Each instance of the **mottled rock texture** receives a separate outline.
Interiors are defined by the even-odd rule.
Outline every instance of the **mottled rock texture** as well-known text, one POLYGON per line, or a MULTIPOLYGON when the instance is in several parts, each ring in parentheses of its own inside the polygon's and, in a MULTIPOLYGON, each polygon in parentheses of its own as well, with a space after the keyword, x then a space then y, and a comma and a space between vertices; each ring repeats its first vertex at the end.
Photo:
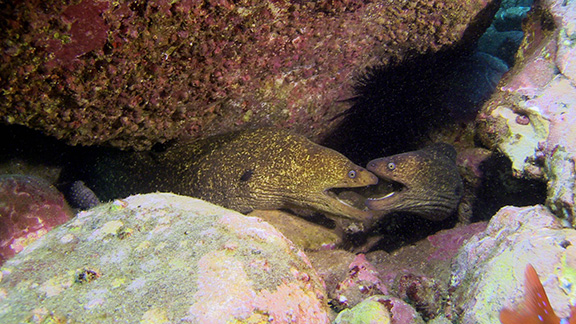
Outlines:
POLYGON ((352 308, 342 311, 332 324, 421 324, 425 323, 424 321, 413 308, 402 300, 396 297, 385 295, 373 295, 352 308))
POLYGON ((447 301, 449 296, 448 289, 451 276, 451 266, 454 258, 457 254, 459 248, 473 235, 485 229, 487 223, 481 222, 444 230, 412 244, 404 246, 391 253, 387 253, 383 251, 374 251, 367 254, 367 259, 377 271, 381 286, 386 286, 389 295, 399 298, 410 305, 413 311, 418 313, 424 320, 428 321, 434 318, 438 318, 444 315, 452 316, 452 308, 447 301))
POLYGON ((64 199, 63 195, 53 186, 41 178, 28 175, 10 174, 8 175, 0 175, 0 266, 5 261, 24 249, 29 244, 45 234, 53 228, 67 221, 75 215, 64 199))
POLYGON ((366 258, 364 254, 358 254, 349 266, 348 269, 348 275, 338 284, 334 293, 336 298, 333 302, 333 306, 345 308, 354 306, 358 304, 364 299, 373 295, 383 294, 387 294, 388 290, 381 280, 377 270, 366 258))
POLYGON ((136 322, 151 323, 328 323, 327 304, 322 280, 316 274, 306 256, 272 226, 255 217, 248 217, 196 199, 170 194, 148 194, 115 201, 78 214, 76 218, 53 230, 3 265, 0 280, 0 323, 40 322, 99 323, 136 322))
POLYGON ((342 243, 342 239, 335 231, 328 228, 312 222, 302 217, 298 216, 286 211, 276 210, 256 210, 247 215, 262 219, 276 228, 284 235, 293 242, 296 246, 304 251, 317 251, 326 252, 326 250, 331 250, 342 243))
POLYGON ((143 149, 178 136, 198 137, 251 125, 271 125, 296 129, 315 139, 319 139, 338 123, 338 116, 350 106, 337 100, 351 97, 354 76, 363 73, 366 67, 386 63, 392 58, 402 58, 408 50, 414 53, 432 52, 459 45, 471 45, 488 25, 500 1, 419 0, 415 1, 368 0, 308 1, 234 1, 222 0, 200 1, 122 1, 92 0, 44 2, 35 0, 6 3, 0 10, 0 36, 2 40, 0 117, 5 122, 26 125, 74 144, 107 144, 119 147, 143 149))
POLYGON ((515 59, 516 64, 502 79, 498 90, 483 108, 477 119, 478 134, 484 144, 491 148, 502 152, 512 160, 512 169, 516 176, 542 180, 548 182, 547 204, 556 215, 575 225, 576 207, 575 202, 576 168, 576 125, 576 32, 576 1, 544 0, 532 9, 523 27, 525 34, 524 39, 515 59))
POLYGON ((386 309, 384 298, 382 298, 382 303, 380 300, 372 297, 383 297, 385 296, 373 296, 370 298, 366 299, 351 309, 346 309, 339 313, 338 317, 335 319, 334 324, 374 324, 378 323, 385 324, 390 324, 391 322, 390 314, 387 308, 386 309))
POLYGON ((527 207, 504 207, 491 220, 486 230, 473 236, 458 252, 453 267, 451 303, 456 307, 454 314, 460 314, 459 323, 491 324, 499 322, 499 312, 504 308, 516 309, 524 299, 524 273, 527 263, 532 264, 537 271, 556 314, 561 317, 567 317, 576 297, 576 230, 562 227, 557 218, 543 205, 527 207))

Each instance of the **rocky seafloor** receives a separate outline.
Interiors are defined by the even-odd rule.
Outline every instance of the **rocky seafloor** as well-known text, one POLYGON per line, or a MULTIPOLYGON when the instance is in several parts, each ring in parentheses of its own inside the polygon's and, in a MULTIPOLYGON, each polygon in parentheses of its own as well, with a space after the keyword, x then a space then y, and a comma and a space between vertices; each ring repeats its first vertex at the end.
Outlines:
MULTIPOLYGON (((5 260, 0 271, 0 323, 346 323, 499 323, 502 309, 519 310, 525 320, 534 315, 524 301, 526 296, 525 266, 532 264, 556 315, 567 319, 576 300, 576 261, 574 221, 575 155, 576 135, 573 120, 576 103, 575 74, 576 2, 551 1, 505 1, 475 51, 456 64, 451 55, 409 57, 406 62, 419 64, 376 68, 362 78, 345 121, 324 142, 362 165, 372 158, 411 150, 433 141, 451 142, 458 151, 457 163, 466 188, 458 212, 445 222, 432 222, 407 214, 389 215, 378 221, 370 233, 347 236, 322 223, 312 223, 287 211, 255 211, 246 216, 193 198, 166 193, 154 193, 120 198, 74 214, 58 190, 58 174, 72 151, 74 161, 87 151, 67 148, 35 135, 22 146, 20 128, 1 130, 8 143, 0 150, 2 161, 0 181, 0 257, 5 260), (405 78, 389 77, 389 72, 408 72, 405 78), (426 63, 437 67, 415 75, 426 63), (426 101, 430 107, 411 111, 426 101), (431 82, 438 79, 462 82, 431 82)), ((145 17, 154 5, 129 7, 145 17)), ((230 10, 239 10, 225 1, 209 5, 230 10)), ((48 103, 60 94, 72 81, 68 80, 63 89, 48 94, 48 103)), ((112 14, 94 4, 102 20, 112 14)), ((335 14, 340 11, 328 6, 323 12, 335 14)), ((149 143, 151 137, 145 134, 139 143, 149 143)), ((90 55, 80 57, 80 61, 96 59, 90 55)), ((128 17, 131 26, 141 18, 128 17)), ((128 144, 123 134, 117 143, 128 144)), ((118 55, 119 49, 103 55, 118 55)), ((69 54, 63 46, 58 53, 69 54)), ((558 323, 546 318, 542 323, 558 323)), ((70 67, 84 69, 84 64, 70 67)))

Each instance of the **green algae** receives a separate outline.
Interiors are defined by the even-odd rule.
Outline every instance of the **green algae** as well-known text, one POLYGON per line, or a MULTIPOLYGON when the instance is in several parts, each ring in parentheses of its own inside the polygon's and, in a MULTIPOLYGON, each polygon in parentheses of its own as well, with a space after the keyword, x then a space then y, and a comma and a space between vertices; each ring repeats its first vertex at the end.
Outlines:
POLYGON ((391 323, 390 314, 386 306, 379 302, 378 303, 378 298, 383 297, 383 296, 376 295, 362 301, 362 302, 350 309, 346 309, 339 313, 338 317, 335 319, 334 324, 386 324, 391 323))

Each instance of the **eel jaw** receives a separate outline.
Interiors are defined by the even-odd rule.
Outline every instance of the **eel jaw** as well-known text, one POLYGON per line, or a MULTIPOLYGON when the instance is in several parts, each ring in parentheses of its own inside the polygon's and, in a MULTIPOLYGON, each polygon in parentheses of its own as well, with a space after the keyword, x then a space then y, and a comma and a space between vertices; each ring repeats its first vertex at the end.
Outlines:
POLYGON ((371 219, 373 215, 369 209, 365 206, 365 196, 364 196, 356 191, 360 191, 367 190, 368 187, 344 187, 328 188, 322 192, 323 197, 329 202, 330 213, 347 218, 355 220, 364 221, 371 219))
POLYGON ((322 191, 317 191, 315 194, 317 200, 316 203, 322 206, 320 209, 330 214, 362 222, 372 219, 373 215, 371 211, 367 209, 364 201, 366 196, 354 192, 365 190, 378 184, 379 180, 377 176, 365 169, 359 168, 357 172, 357 178, 353 181, 343 181, 339 183, 334 183, 329 187, 324 187, 322 191), (347 192, 350 195, 342 195, 347 192))
POLYGON ((380 211, 393 211, 396 206, 400 205, 403 197, 411 188, 405 184, 388 179, 382 179, 381 183, 383 183, 383 185, 378 186, 377 190, 378 191, 368 195, 365 201, 365 205, 371 210, 380 211))

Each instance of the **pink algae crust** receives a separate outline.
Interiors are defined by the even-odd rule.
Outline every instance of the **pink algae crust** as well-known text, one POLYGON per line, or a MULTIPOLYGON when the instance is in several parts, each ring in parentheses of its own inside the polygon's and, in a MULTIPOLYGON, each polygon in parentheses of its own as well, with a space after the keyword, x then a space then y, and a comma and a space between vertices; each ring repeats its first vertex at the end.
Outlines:
POLYGON ((469 323, 493 323, 498 321, 499 312, 504 308, 517 308, 524 300, 524 272, 527 264, 532 264, 536 269, 556 314, 563 318, 568 317, 576 292, 573 287, 576 280, 574 264, 574 249, 572 244, 576 239, 576 233, 573 229, 563 227, 549 209, 541 205, 525 207, 508 206, 501 209, 490 221, 486 230, 473 236, 461 249, 453 264, 453 273, 450 290, 452 303, 462 322, 469 323))
POLYGON ((0 266, 5 260, 10 258, 23 249, 30 243, 41 237, 53 228, 69 220, 74 214, 65 201, 63 196, 58 190, 42 179, 30 176, 20 175, 1 175, 0 180, 0 266))
POLYGON ((434 235, 427 237, 427 239, 435 249, 433 253, 428 257, 428 261, 439 260, 443 261, 452 259, 456 254, 462 245, 471 237, 477 233, 484 231, 488 223, 480 222, 479 223, 475 223, 440 232, 434 235))
POLYGON ((392 315, 392 324, 408 324, 423 323, 419 315, 414 308, 400 298, 390 296, 383 299, 388 307, 388 304, 390 308, 389 310, 392 315))
POLYGON ((382 1, 356 0, 286 1, 224 0, 202 1, 116 1, 98 0, 62 1, 51 3, 36 0, 12 2, 0 10, 5 27, 0 32, 2 50, 0 68, 3 99, 0 103, 0 116, 5 122, 26 125, 73 144, 105 144, 142 149, 178 136, 198 137, 248 126, 274 126, 296 128, 317 140, 337 124, 337 120, 328 122, 350 107, 340 100, 350 98, 354 78, 369 66, 387 63, 390 58, 400 58, 408 51, 420 53, 437 51, 452 46, 473 43, 486 26, 498 2, 481 0, 463 2, 454 0, 382 1))
POLYGON ((545 0, 531 11, 523 26, 525 36, 515 59, 515 66, 502 78, 499 89, 485 105, 477 119, 478 129, 477 133, 485 145, 493 149, 500 149, 512 160, 517 176, 546 180, 548 185, 547 206, 559 217, 565 219, 574 226, 576 222, 576 187, 574 166, 576 159, 576 92, 574 66, 576 66, 576 52, 574 44, 576 8, 576 4, 559 0, 545 0))
MULTIPOLYGON (((315 273, 311 275, 306 271, 298 270, 301 266, 290 266, 286 276, 274 279, 275 273, 272 262, 257 255, 246 260, 247 264, 238 259, 236 252, 240 244, 231 239, 224 246, 224 250, 219 250, 205 255, 199 260, 198 291, 194 296, 195 303, 189 308, 190 320, 195 321, 203 320, 212 323, 224 323, 232 318, 237 321, 255 322, 296 323, 312 322, 317 323, 328 323, 324 286, 315 273), (274 286, 274 281, 279 281, 279 286, 274 286)), ((310 271, 314 271, 306 255, 299 250, 272 226, 257 218, 240 218, 232 214, 223 216, 218 222, 224 225, 241 240, 255 240, 264 243, 282 247, 287 255, 295 253, 310 271)))
POLYGON ((336 295, 336 300, 344 307, 351 307, 357 304, 366 298, 374 295, 387 294, 388 290, 382 281, 379 273, 375 267, 367 260, 364 254, 358 254, 349 266, 349 271, 347 277, 337 285, 335 293, 336 295))
POLYGON ((57 64, 65 66, 74 62, 76 58, 89 52, 103 47, 107 39, 107 27, 101 14, 110 6, 107 2, 95 2, 87 1, 67 7, 61 14, 62 21, 68 28, 69 38, 64 41, 57 39, 53 39, 47 43, 47 51, 53 53, 53 59, 48 62, 48 66, 52 67, 57 64))

